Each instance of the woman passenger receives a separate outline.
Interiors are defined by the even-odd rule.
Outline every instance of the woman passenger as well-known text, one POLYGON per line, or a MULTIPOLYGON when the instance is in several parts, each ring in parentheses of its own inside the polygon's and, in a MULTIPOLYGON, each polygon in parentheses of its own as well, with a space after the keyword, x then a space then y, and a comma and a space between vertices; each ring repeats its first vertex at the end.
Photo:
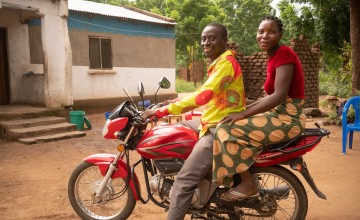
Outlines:
POLYGON ((281 20, 273 16, 267 16, 260 23, 257 34, 257 41, 260 48, 266 52, 268 56, 267 67, 267 76, 264 86, 267 96, 247 106, 246 110, 241 112, 230 114, 222 119, 216 129, 213 152, 213 182, 218 182, 232 189, 222 195, 223 199, 231 201, 245 199, 254 198, 259 195, 257 186, 253 178, 248 169, 253 164, 265 145, 288 141, 303 132, 305 127, 305 116, 302 111, 305 96, 304 93, 304 78, 301 64, 298 57, 292 49, 286 46, 279 44, 283 34, 283 26, 281 20), (233 174, 239 173, 242 182, 238 186, 233 186, 233 174))

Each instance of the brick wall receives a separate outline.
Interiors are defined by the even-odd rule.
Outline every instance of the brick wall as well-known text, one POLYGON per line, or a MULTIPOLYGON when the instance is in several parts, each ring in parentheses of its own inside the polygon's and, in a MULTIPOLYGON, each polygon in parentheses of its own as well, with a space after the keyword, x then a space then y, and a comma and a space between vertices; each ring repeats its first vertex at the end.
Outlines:
POLYGON ((204 62, 202 61, 195 61, 193 65, 191 63, 190 66, 188 68, 182 67, 179 69, 178 74, 179 78, 180 78, 187 81, 196 82, 201 82, 204 78, 206 70, 204 69, 206 68, 204 62))
MULTIPOLYGON (((303 68, 305 83, 305 93, 306 99, 304 108, 319 108, 319 68, 320 54, 319 45, 315 44, 310 48, 307 43, 306 39, 302 35, 298 38, 293 38, 288 46, 294 50, 298 56, 303 68)), ((239 52, 236 43, 229 43, 228 48, 236 51, 236 56, 241 66, 243 72, 246 97, 249 99, 255 100, 262 97, 266 94, 263 87, 266 77, 266 66, 268 55, 264 52, 260 52, 254 53, 250 56, 246 56, 239 52)))
MULTIPOLYGON (((309 47, 305 38, 302 35, 298 38, 293 38, 288 46, 294 50, 298 56, 302 65, 305 79, 305 108, 319 108, 319 70, 320 52, 318 43, 310 47, 309 47)), ((236 57, 241 66, 243 73, 246 96, 248 99, 255 100, 262 97, 266 94, 263 87, 266 78, 267 52, 258 52, 254 53, 250 56, 246 56, 241 53, 236 43, 229 43, 227 48, 236 51, 236 57)), ((191 70, 191 66, 187 68, 180 68, 179 73, 179 77, 187 81, 198 82, 204 78, 205 70, 205 66, 203 62, 199 61, 194 64, 194 71, 191 70)), ((207 66, 210 64, 208 61, 207 66)))

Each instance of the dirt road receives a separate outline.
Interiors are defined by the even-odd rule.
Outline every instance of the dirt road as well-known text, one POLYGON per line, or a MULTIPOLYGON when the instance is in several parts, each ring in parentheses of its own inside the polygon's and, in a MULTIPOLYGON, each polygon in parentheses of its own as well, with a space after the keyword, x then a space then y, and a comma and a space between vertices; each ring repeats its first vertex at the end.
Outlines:
MULTIPOLYGON (((67 197, 67 182, 72 171, 81 161, 83 157, 96 153, 115 153, 116 142, 103 139, 101 135, 101 131, 104 121, 103 114, 87 115, 94 129, 86 131, 86 137, 32 145, 25 145, 18 143, 0 141, 0 193, 1 197, 0 204, 1 219, 12 220, 53 219, 62 219, 66 220, 79 219, 71 207, 67 197)), ((320 145, 312 152, 304 156, 310 171, 319 188, 327 195, 327 200, 320 200, 301 178, 306 187, 309 199, 309 208, 307 219, 311 220, 324 219, 345 220, 360 219, 359 205, 360 189, 360 135, 355 133, 353 148, 345 157, 341 152, 341 126, 326 126, 331 132, 330 138, 324 138, 320 145)), ((144 220, 165 219, 166 215, 162 209, 157 207, 151 202, 145 205, 138 202, 133 213, 129 219, 134 220, 140 219, 144 220)), ((314 122, 319 119, 307 122, 307 127, 313 127, 314 122)))

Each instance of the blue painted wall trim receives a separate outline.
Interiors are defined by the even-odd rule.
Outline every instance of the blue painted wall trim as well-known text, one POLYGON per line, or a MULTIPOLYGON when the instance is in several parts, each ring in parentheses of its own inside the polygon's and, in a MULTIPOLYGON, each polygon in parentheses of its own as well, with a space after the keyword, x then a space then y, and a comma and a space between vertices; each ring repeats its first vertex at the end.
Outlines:
POLYGON ((34 18, 36 19, 32 19, 28 21, 28 26, 41 26, 41 19, 39 18, 34 18))
POLYGON ((175 39, 175 25, 166 25, 154 23, 150 23, 141 21, 133 20, 125 20, 122 18, 118 18, 100 15, 94 14, 82 13, 70 11, 68 19, 68 26, 69 30, 78 30, 92 32, 119 34, 135 36, 148 36, 160 38, 168 38, 175 39))
MULTIPOLYGON (((90 32, 95 32, 117 34, 129 35, 134 36, 148 36, 160 38, 166 38, 175 39, 175 25, 169 25, 153 23, 146 22, 135 20, 125 20, 121 18, 112 17, 94 14, 85 13, 70 11, 69 10, 68 25, 69 30, 78 30, 90 32)), ((41 18, 37 18, 29 21, 28 26, 41 26, 41 18)))

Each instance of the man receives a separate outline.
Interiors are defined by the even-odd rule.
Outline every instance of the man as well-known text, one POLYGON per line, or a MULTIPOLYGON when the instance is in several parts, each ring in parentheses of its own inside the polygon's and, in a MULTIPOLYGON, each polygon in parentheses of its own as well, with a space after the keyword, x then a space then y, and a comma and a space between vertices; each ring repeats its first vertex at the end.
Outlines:
POLYGON ((185 162, 184 165, 177 176, 170 197, 170 207, 168 213, 168 220, 180 220, 184 218, 189 207, 196 187, 200 182, 210 171, 212 166, 214 131, 217 124, 222 118, 231 113, 239 112, 245 110, 245 98, 243 82, 243 78, 240 66, 230 50, 226 50, 227 38, 227 30, 222 24, 216 23, 211 23, 204 28, 201 38, 201 43, 205 56, 210 59, 211 63, 207 71, 208 75, 208 79, 200 89, 193 93, 181 99, 161 108, 148 110, 144 112, 143 119, 153 116, 160 118, 170 114, 181 114, 204 105, 206 106, 200 120, 186 121, 181 123, 199 132, 199 139, 192 152, 185 162))

